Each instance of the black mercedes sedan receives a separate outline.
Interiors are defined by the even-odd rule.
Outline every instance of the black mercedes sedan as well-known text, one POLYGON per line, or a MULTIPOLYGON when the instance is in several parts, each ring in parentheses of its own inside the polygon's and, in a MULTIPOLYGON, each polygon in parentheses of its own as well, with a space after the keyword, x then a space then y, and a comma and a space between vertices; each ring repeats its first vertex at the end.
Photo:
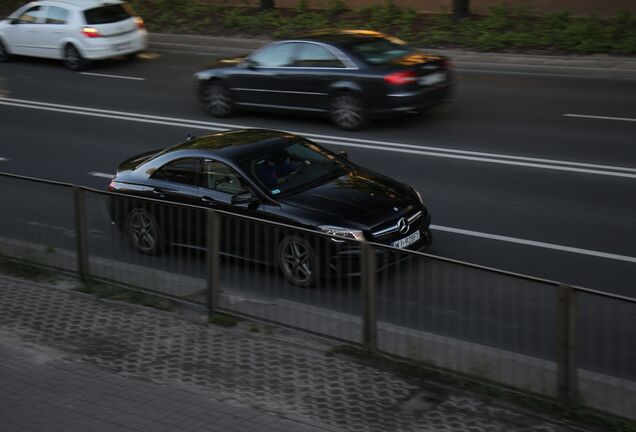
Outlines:
POLYGON ((195 74, 198 94, 208 112, 215 117, 228 117, 238 109, 277 110, 329 116, 335 125, 346 130, 362 129, 371 118, 384 117, 412 111, 421 111, 438 105, 449 99, 452 86, 452 77, 448 60, 442 56, 425 54, 411 47, 399 39, 378 32, 365 30, 336 30, 328 32, 318 32, 306 37, 274 42, 264 46, 245 57, 224 59, 195 74))
POLYGON ((300 136, 274 130, 246 129, 222 132, 194 138, 170 148, 135 156, 123 162, 111 184, 111 214, 114 224, 127 234, 134 248, 145 254, 157 254, 168 244, 198 248, 206 246, 205 223, 196 223, 196 211, 205 216, 206 208, 219 209, 223 215, 234 215, 242 221, 242 228, 228 220, 222 229, 221 254, 278 266, 286 278, 295 285, 308 286, 315 284, 326 266, 339 273, 356 274, 355 249, 350 246, 359 244, 356 240, 365 240, 399 248, 421 249, 430 242, 430 216, 418 192, 406 185, 352 163, 344 153, 336 154, 300 136), (256 225, 267 226, 267 234, 257 230, 256 225), (313 231, 331 235, 318 235, 310 236, 313 231), (165 211, 170 204, 173 211, 165 211))

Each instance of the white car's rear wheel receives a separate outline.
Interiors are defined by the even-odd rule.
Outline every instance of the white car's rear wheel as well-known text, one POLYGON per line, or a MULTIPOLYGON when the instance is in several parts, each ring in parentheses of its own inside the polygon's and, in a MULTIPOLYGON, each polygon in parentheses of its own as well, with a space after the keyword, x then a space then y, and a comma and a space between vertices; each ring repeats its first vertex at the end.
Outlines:
POLYGON ((10 60, 10 56, 11 56, 8 50, 8 49, 2 40, 0 40, 0 62, 5 62, 9 60, 10 60))
POLYGON ((64 49, 64 63, 67 68, 74 71, 78 71, 84 69, 87 63, 87 62, 82 56, 78 49, 74 45, 68 44, 64 49))

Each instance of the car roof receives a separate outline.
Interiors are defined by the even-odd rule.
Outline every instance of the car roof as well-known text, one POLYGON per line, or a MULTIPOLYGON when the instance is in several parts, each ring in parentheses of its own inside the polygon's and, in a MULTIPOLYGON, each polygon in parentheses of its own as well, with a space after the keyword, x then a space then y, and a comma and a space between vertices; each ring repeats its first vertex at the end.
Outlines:
POLYGON ((385 34, 377 31, 358 29, 324 29, 298 35, 297 39, 317 41, 337 44, 340 43, 352 42, 357 40, 383 38, 392 38, 385 34))
POLYGON ((60 4, 67 5, 76 7, 82 9, 89 9, 101 6, 120 4, 125 2, 118 0, 43 0, 34 3, 43 3, 60 4))
POLYGON ((238 162, 248 158, 286 147, 292 142, 302 139, 298 136, 290 133, 280 131, 264 129, 236 129, 202 136, 169 148, 163 154, 175 152, 201 156, 221 156, 229 161, 238 162))

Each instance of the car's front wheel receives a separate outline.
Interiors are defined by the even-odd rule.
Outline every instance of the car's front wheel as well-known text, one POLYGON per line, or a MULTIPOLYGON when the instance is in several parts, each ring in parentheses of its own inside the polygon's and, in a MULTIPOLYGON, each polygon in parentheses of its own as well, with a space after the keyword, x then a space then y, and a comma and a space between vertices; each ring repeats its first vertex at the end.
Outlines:
POLYGON ((150 255, 157 254, 163 249, 164 243, 162 234, 160 228, 153 215, 146 210, 138 208, 134 208, 129 214, 126 221, 126 230, 132 244, 135 249, 142 253, 150 255))
POLYGON ((205 85, 203 92, 203 100, 207 112, 213 116, 222 118, 231 116, 234 111, 233 102, 228 89, 223 85, 214 81, 205 85))
POLYGON ((8 49, 1 39, 0 40, 0 62, 5 62, 9 60, 10 60, 10 56, 11 56, 8 50, 8 49))
POLYGON ((290 282, 295 285, 303 287, 309 287, 314 285, 318 282, 320 275, 320 268, 318 258, 314 250, 306 239, 296 235, 288 235, 281 240, 278 247, 278 264, 285 278, 290 282))
POLYGON ((331 119, 334 124, 341 129, 346 130, 359 130, 365 127, 368 121, 363 104, 359 97, 351 93, 340 93, 335 95, 331 104, 331 119))
POLYGON ((64 49, 64 63, 67 68, 74 71, 79 71, 85 68, 87 64, 87 62, 82 56, 78 49, 74 46, 72 44, 68 44, 64 49))

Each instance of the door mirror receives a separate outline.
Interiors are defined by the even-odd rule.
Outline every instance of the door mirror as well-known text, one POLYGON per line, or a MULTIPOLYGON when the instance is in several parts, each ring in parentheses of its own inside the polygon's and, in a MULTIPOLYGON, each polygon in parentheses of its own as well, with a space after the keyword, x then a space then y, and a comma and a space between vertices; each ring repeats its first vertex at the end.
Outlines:
POLYGON ((245 60, 244 64, 246 68, 251 70, 256 68, 257 64, 258 63, 253 60, 248 58, 248 59, 245 60))
POLYGON ((348 153, 345 151, 340 151, 338 154, 340 158, 347 160, 349 160, 348 153))
POLYGON ((13 18, 9 20, 9 23, 12 25, 20 24, 21 22, 19 18, 13 18))
POLYGON ((231 197, 231 204, 233 205, 250 204, 258 200, 258 198, 248 191, 244 191, 246 192, 241 192, 236 194, 231 197))

